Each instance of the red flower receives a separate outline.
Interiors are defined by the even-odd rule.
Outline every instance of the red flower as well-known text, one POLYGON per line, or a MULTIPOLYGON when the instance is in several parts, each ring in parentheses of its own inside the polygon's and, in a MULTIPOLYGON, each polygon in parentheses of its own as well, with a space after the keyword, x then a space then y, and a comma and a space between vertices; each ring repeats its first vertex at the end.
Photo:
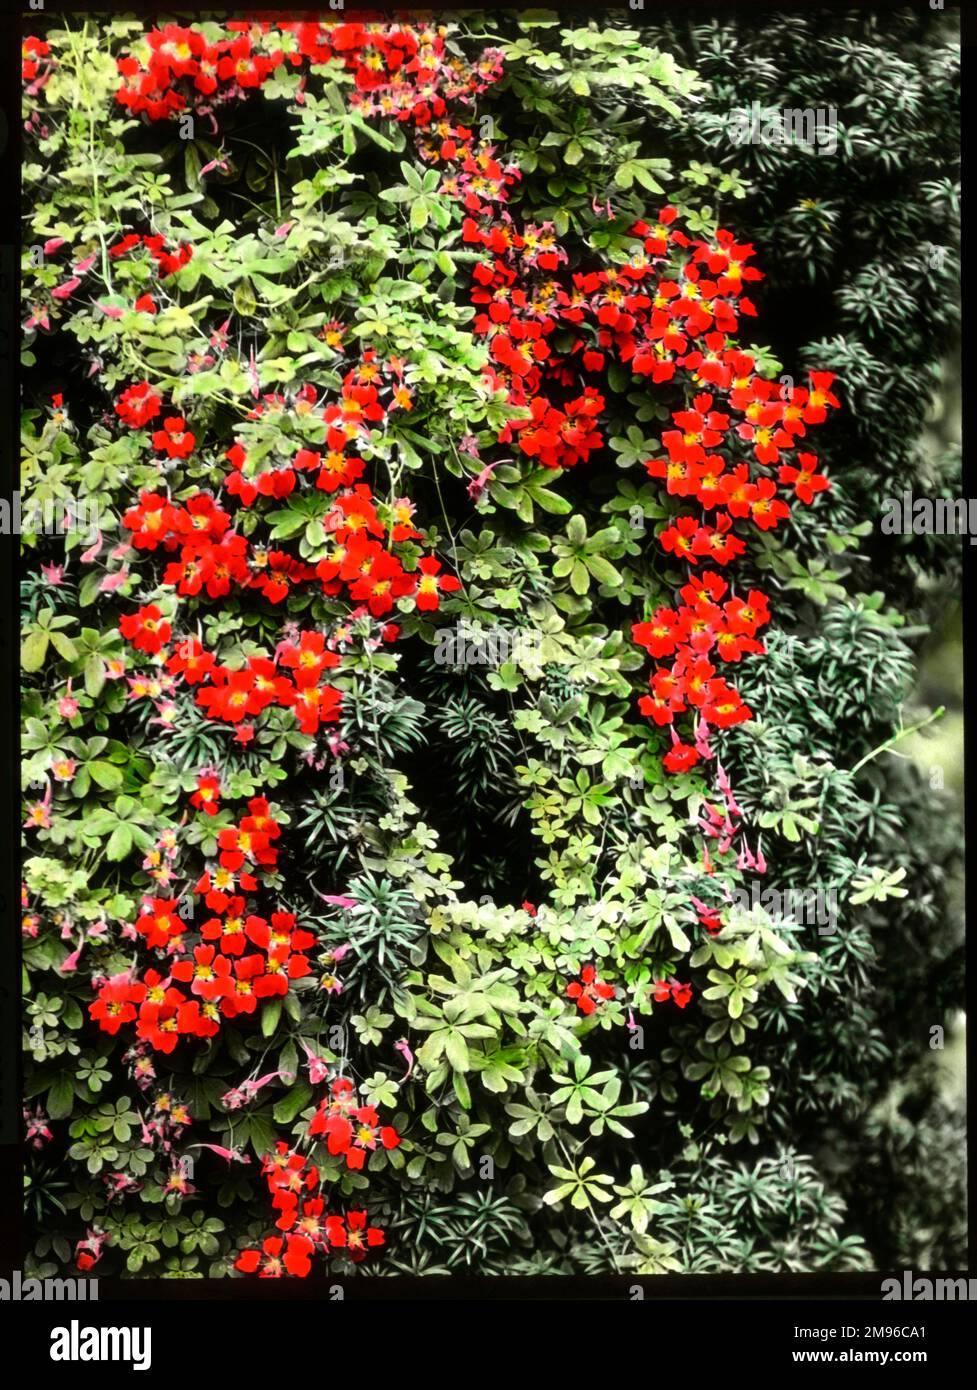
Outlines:
POLYGON ((379 1125, 377 1111, 371 1106, 356 1106, 351 1082, 344 1078, 338 1078, 331 1088, 331 1097, 322 1100, 310 1124, 308 1133, 310 1137, 324 1136, 329 1153, 335 1156, 344 1155, 348 1169, 357 1171, 363 1168, 369 1152, 375 1150, 378 1141, 386 1149, 397 1147, 402 1140, 393 1127, 379 1125))
POLYGON ((109 249, 109 254, 113 259, 118 259, 129 252, 142 244, 142 237, 136 233, 127 233, 118 242, 109 249))
POLYGON ((767 597, 761 592, 756 590, 751 590, 746 601, 736 596, 724 603, 723 608, 731 631, 743 632, 752 637, 760 626, 766 625, 770 620, 767 597))
POLYGON ((749 516, 751 506, 758 496, 756 485, 752 482, 748 465, 740 464, 734 470, 724 475, 719 485, 723 496, 723 503, 731 516, 741 518, 749 516))
POLYGON ((338 667, 341 659, 338 654, 327 650, 325 635, 314 631, 305 631, 300 634, 298 646, 288 642, 280 648, 279 663, 283 666, 294 669, 296 684, 303 686, 316 684, 323 670, 338 667))
POLYGON ((755 455, 759 463, 767 466, 777 463, 781 449, 793 447, 793 437, 779 425, 782 410, 781 406, 757 404, 748 408, 749 419, 737 426, 737 433, 741 439, 753 442, 755 455))
MULTIPOLYGON (((257 864, 273 867, 277 859, 277 852, 270 846, 271 830, 245 829, 243 821, 239 827, 222 829, 218 837, 218 843, 220 850, 220 864, 233 871, 239 870, 248 858, 257 864)), ((280 832, 275 822, 269 822, 269 826, 274 828, 274 834, 276 838, 280 832)))
POLYGON ((298 1277, 306 1277, 311 1271, 310 1257, 315 1248, 311 1240, 300 1234, 290 1234, 284 1239, 273 1235, 265 1239, 260 1250, 245 1250, 240 1253, 234 1267, 247 1274, 258 1273, 260 1278, 280 1278, 286 1273, 298 1277))
POLYGON ((789 507, 776 497, 776 486, 772 479, 763 477, 757 481, 757 497, 751 507, 751 516, 756 525, 765 531, 774 528, 778 522, 789 515, 789 507))
POLYGON ((793 485, 796 496, 805 504, 811 504, 816 493, 826 490, 830 487, 829 478, 817 472, 818 460, 814 453, 797 453, 797 461, 800 467, 781 465, 779 469, 779 481, 783 484, 793 485))
POLYGON ((162 429, 153 433, 153 447, 159 451, 164 452, 171 458, 186 458, 195 446, 195 436, 187 431, 185 419, 181 416, 165 418, 162 429))
POLYGON ((689 582, 680 590, 680 594, 687 604, 694 605, 698 603, 713 604, 718 603, 728 589, 728 585, 716 571, 705 571, 700 574, 692 577, 689 582))
POLYGON ((220 781, 218 777, 206 774, 200 774, 197 780, 197 789, 190 797, 191 804, 209 816, 215 815, 219 809, 220 781))
POLYGON ((143 901, 141 912, 135 923, 136 930, 146 938, 146 945, 150 948, 167 948, 185 932, 187 926, 178 914, 179 899, 153 899, 146 897, 143 901))
POLYGON ((671 655, 675 651, 676 643, 676 615, 672 610, 665 608, 658 608, 649 621, 632 625, 632 639, 636 644, 644 647, 653 657, 658 658, 671 655))
POLYGON ((260 995, 258 984, 263 977, 265 961, 260 954, 254 953, 236 959, 232 963, 222 954, 214 964, 214 971, 220 982, 220 1012, 230 1019, 242 1014, 255 1013, 260 995))
MULTIPOLYGON (((351 583, 349 590, 351 598, 360 601, 365 600, 370 612, 376 617, 382 616, 391 610, 395 599, 412 592, 417 581, 414 577, 405 573, 399 560, 377 545, 369 560, 367 571, 351 583)), ((461 587, 459 581, 449 576, 442 576, 440 581, 421 580, 418 590, 418 608, 437 608, 437 586, 444 590, 461 587), (424 588, 434 582, 434 589, 424 588), (429 598, 433 591, 433 603, 429 598)), ((419 562, 423 573, 425 565, 438 567, 438 562, 429 559, 419 562)))
POLYGON ((249 670, 231 672, 221 666, 213 672, 215 685, 199 690, 196 697, 197 703, 206 710, 211 718, 233 723, 243 721, 248 716, 248 704, 253 688, 253 676, 249 670))
POLYGON ((264 596, 272 603, 280 603, 289 596, 292 586, 313 576, 315 572, 313 568, 282 551, 269 551, 263 569, 253 578, 252 583, 263 592, 264 596))
POLYGON ((705 904, 701 904, 696 899, 696 908, 701 924, 711 936, 717 936, 721 931, 724 924, 718 911, 709 909, 705 904))
POLYGON ((214 541, 220 540, 230 525, 230 516, 218 506, 213 497, 206 493, 197 493, 186 502, 183 519, 190 535, 199 541, 209 540, 214 541))
POLYGON ((223 920, 219 917, 210 918, 201 925, 201 935, 205 941, 219 941, 221 953, 232 955, 241 955, 247 946, 244 914, 245 898, 238 896, 230 897, 225 894, 207 893, 208 906, 212 906, 210 898, 223 899, 223 907, 214 909, 227 912, 223 920))
POLYGON ((646 462, 644 466, 649 476, 666 479, 666 491, 671 495, 686 496, 697 494, 701 472, 700 464, 690 460, 673 458, 668 460, 655 460, 646 462))
POLYGON ((37 76, 40 65, 40 60, 50 55, 50 47, 45 41, 33 36, 29 36, 22 41, 22 81, 32 82, 37 76))
POLYGON ((171 634, 170 622, 163 620, 161 610, 153 603, 139 609, 135 614, 125 615, 120 619, 119 627, 123 636, 129 640, 136 649, 154 655, 169 641, 171 634))
POLYGON ((586 965, 582 970, 579 978, 568 985, 566 992, 568 998, 575 1001, 580 1012, 588 1016, 594 1013, 600 1003, 615 996, 615 987, 597 979, 596 968, 592 965, 586 965))
POLYGON ((673 722, 675 713, 680 712, 686 707, 680 702, 676 704, 657 694, 639 697, 638 706, 640 712, 652 718, 659 725, 669 724, 673 722))
POLYGON ((675 773, 689 770, 699 762, 700 756, 696 749, 678 740, 663 758, 663 764, 667 771, 675 773))
POLYGON ((100 988, 96 1000, 88 1006, 90 1017, 99 1023, 100 1028, 113 1036, 123 1024, 136 1019, 136 1010, 131 1000, 132 982, 128 970, 107 980, 100 988))
POLYGON ((692 997, 692 985, 673 980, 660 980, 655 983, 655 993, 654 997, 656 1002, 663 1002, 671 998, 679 1007, 684 1009, 692 997))
POLYGON ((326 1248, 325 1227, 322 1219, 325 1207, 324 1200, 320 1197, 295 1202, 283 1210, 275 1224, 280 1229, 286 1231, 294 1229, 312 1242, 315 1247, 326 1248))
POLYGON ((179 1009, 186 1001, 185 996, 154 970, 149 970, 141 984, 133 987, 141 997, 138 1014, 137 1037, 147 1042, 158 1051, 168 1054, 174 1050, 179 1039, 179 1009))
POLYGON ((246 559, 247 542, 244 537, 236 535, 225 537, 217 544, 211 543, 201 530, 201 534, 192 536, 189 543, 183 546, 179 560, 170 564, 163 575, 163 583, 176 585, 180 595, 197 595, 204 589, 210 598, 222 597, 230 592, 233 583, 245 585, 250 577, 246 559))
POLYGON ((713 397, 707 393, 694 397, 692 410, 673 412, 673 421, 680 428, 662 433, 662 443, 674 461, 701 462, 705 457, 705 449, 714 447, 722 443, 723 435, 729 428, 729 416, 712 410, 713 397))
POLYGON ((827 417, 827 407, 840 408, 840 402, 830 390, 831 385, 835 379, 834 374, 825 372, 821 373, 812 372, 810 376, 811 388, 803 415, 804 421, 808 424, 816 424, 823 423, 827 417))
POLYGON ((154 550, 162 543, 169 542, 171 548, 176 542, 171 537, 181 529, 181 511, 166 498, 158 494, 144 491, 140 495, 139 505, 123 514, 122 525, 133 532, 131 543, 137 550, 154 550))
POLYGON ((215 960, 215 947, 207 945, 198 945, 193 952, 193 960, 181 960, 172 966, 172 977, 190 986, 191 993, 209 1000, 215 1000, 230 993, 232 985, 228 975, 216 968, 221 962, 220 956, 215 960))
POLYGON ((133 428, 140 428, 159 415, 162 407, 161 398, 147 381, 127 389, 116 404, 115 409, 123 422, 133 428))
POLYGON ((367 1225, 368 1217, 365 1211, 350 1211, 345 1217, 333 1216, 327 1218, 325 1225, 326 1238, 331 1246, 346 1249, 352 1259, 357 1263, 364 1258, 368 1249, 385 1244, 383 1229, 367 1225))
POLYGON ((198 640, 191 637, 179 643, 174 653, 166 663, 167 670, 174 674, 182 674, 187 683, 192 685, 203 681, 215 667, 216 659, 212 653, 205 652, 198 640))
POLYGON ((276 1223, 281 1230, 288 1230, 294 1225, 300 1200, 304 1200, 319 1184, 319 1171, 315 1166, 307 1165, 307 1160, 301 1153, 293 1152, 284 1141, 277 1141, 274 1153, 268 1153, 263 1157, 262 1172, 266 1179, 274 1210, 283 1213, 276 1223))
POLYGON ((322 687, 312 686, 297 688, 288 701, 295 713, 299 723, 299 728, 303 733, 316 734, 320 723, 335 722, 339 716, 341 701, 341 693, 335 688, 328 685, 322 687))
POLYGON ((720 678, 707 682, 706 697, 701 708, 702 716, 708 723, 724 728, 746 721, 752 717, 752 712, 743 702, 737 691, 720 678))
POLYGON ((732 532, 732 519, 724 512, 717 512, 715 526, 701 526, 696 529, 692 542, 692 552, 698 556, 707 556, 720 565, 725 565, 746 550, 745 542, 732 532))
POLYGON ((676 518, 674 524, 663 531, 659 538, 664 549, 678 558, 687 560, 689 564, 695 565, 699 562, 693 553, 693 540, 701 529, 698 525, 694 516, 684 515, 676 518))

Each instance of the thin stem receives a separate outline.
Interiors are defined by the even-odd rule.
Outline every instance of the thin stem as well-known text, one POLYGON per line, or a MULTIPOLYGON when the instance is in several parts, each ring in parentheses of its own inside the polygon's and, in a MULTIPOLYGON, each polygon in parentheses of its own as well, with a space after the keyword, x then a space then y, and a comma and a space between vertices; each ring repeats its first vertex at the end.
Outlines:
MULTIPOLYGON (((621 1272, 616 1253, 607 1236, 598 1212, 594 1207, 588 1194, 586 1209, 590 1218, 608 1251, 615 1273, 621 1272)), ((558 1141, 559 1146, 569 1169, 576 1174, 578 1170, 566 1147, 561 1137, 558 1141)))
POLYGON ((897 743, 909 735, 916 732, 941 718, 946 713, 945 706, 940 706, 923 719, 911 726, 900 730, 861 759, 850 769, 849 775, 853 775, 879 754, 890 749, 897 743))

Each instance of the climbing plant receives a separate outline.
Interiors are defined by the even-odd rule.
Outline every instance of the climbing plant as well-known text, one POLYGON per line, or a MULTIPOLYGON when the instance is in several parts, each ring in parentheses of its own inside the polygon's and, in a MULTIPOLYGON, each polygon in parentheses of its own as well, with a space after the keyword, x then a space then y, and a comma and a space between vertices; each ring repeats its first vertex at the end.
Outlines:
MULTIPOLYGON (((819 1125, 879 1154, 867 1099, 923 1045, 905 1037, 912 989, 952 950, 941 936, 908 979, 877 941, 912 872, 925 889, 896 931, 940 921, 952 841, 925 862, 900 827, 909 793, 888 764, 930 596, 896 610, 900 578, 949 571, 942 549, 883 556, 883 588, 863 583, 876 541, 858 449, 876 404, 867 359, 888 344, 862 264, 849 268, 832 235, 860 174, 849 168, 814 251, 786 201, 831 186, 825 161, 798 167, 720 145, 718 115, 777 72, 738 61, 736 25, 642 28, 512 15, 437 23, 215 18, 153 27, 132 19, 56 20, 25 43, 24 483, 38 525, 24 530, 25 1032, 33 1266, 170 1277, 451 1272, 574 1273, 863 1268, 889 1253, 883 1180, 860 1194, 815 1151, 819 1125), (803 337, 784 305, 825 275, 863 340, 803 337), (830 931, 790 915, 791 892, 833 893, 830 931)), ((824 41, 866 122, 884 120, 853 17, 850 37, 824 41)), ((901 344, 916 377, 954 327, 944 301, 901 344)), ((920 102, 949 101, 950 41, 918 80, 920 102)), ((926 402, 884 425, 910 449, 926 402)), ((948 177, 934 151, 911 141, 921 177, 948 177)), ((905 168, 880 161, 894 203, 905 197, 905 168)), ((865 138, 845 131, 842 162, 862 158, 865 138)), ((943 1010, 959 996, 944 971, 943 1010)))

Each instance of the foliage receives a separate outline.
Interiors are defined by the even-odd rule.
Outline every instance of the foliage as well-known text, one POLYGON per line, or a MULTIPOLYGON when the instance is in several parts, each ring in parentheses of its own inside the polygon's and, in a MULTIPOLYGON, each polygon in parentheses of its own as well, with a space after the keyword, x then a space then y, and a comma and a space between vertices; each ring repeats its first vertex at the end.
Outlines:
MULTIPOLYGON (((854 1269, 913 1252, 904 1217, 894 1246, 878 1194, 850 1176, 883 1142, 865 1113, 925 1044, 905 1032, 921 989, 942 1020, 959 997, 959 971, 941 970, 953 834, 912 776, 874 752, 897 730, 913 673, 912 639, 939 604, 950 563, 929 540, 913 551, 873 530, 880 476, 858 460, 884 456, 892 488, 923 474, 914 452, 933 364, 953 331, 951 264, 942 295, 923 300, 913 257, 935 228, 907 190, 920 178, 940 190, 953 174, 925 130, 935 104, 948 119, 952 44, 930 45, 922 16, 882 42, 868 16, 846 16, 817 49, 857 118, 834 161, 728 147, 716 132, 731 104, 819 95, 790 88, 813 18, 760 38, 733 24, 632 27, 472 16, 341 48, 315 26, 193 24, 194 41, 221 53, 210 92, 180 77, 182 32, 171 33, 176 110, 141 80, 154 61, 140 21, 53 21, 27 68, 29 243, 24 269, 27 310, 24 495, 98 510, 98 535, 25 533, 25 782, 44 789, 27 807, 25 995, 36 1269, 68 1261, 167 1277, 307 1271, 310 1250, 386 1273, 854 1269), (686 769, 669 763, 669 735, 637 710, 649 670, 631 626, 661 609, 688 576, 661 550, 684 505, 649 467, 685 398, 667 379, 627 366, 609 319, 550 328, 558 362, 528 381, 478 319, 479 225, 532 232, 543 256, 526 283, 634 264, 635 224, 667 201, 704 243, 730 222, 764 249, 763 326, 786 363, 837 373, 847 398, 822 451, 832 489, 777 529, 754 530, 735 587, 777 595, 765 653, 736 664, 736 689, 753 717, 716 733, 744 822, 778 889, 829 884, 842 898, 839 933, 813 941, 760 906, 712 920, 699 906, 747 885, 758 860, 702 840, 716 792, 698 727, 686 769), (238 954, 205 955, 239 914, 268 988, 247 1008, 195 1012, 175 1037, 164 1011, 147 1022, 148 966, 187 985, 238 954), (337 550, 337 495, 382 536, 392 568, 350 581, 337 550), (502 659, 443 660, 446 625, 477 635, 499 628, 521 639, 502 659), (527 448, 526 412, 561 371, 567 433, 527 448), (205 572, 178 574, 177 538, 197 497, 212 549, 205 572), (835 1170, 817 1153, 827 1124, 854 1153, 835 1170), (246 718, 231 719, 232 672, 248 672, 246 718), (459 128, 477 130, 482 166, 461 165, 459 128), (187 683, 186 662, 208 655, 225 675, 187 683), (884 83, 911 79, 913 99, 895 114, 884 83), (395 78, 394 49, 428 77, 395 78), (864 167, 878 181, 868 220, 864 167)), ((749 346, 759 378, 781 372, 771 347, 749 346)))

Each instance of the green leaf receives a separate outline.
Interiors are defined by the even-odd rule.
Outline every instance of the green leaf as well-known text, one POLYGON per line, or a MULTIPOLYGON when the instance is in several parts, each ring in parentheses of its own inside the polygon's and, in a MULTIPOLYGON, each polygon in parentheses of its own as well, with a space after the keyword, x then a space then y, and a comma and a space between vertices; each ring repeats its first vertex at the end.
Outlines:
POLYGON ((622 189, 630 189, 634 180, 634 164, 630 162, 625 162, 616 169, 613 179, 615 186, 622 189))
POLYGON ((460 1070, 455 1070, 452 1074, 453 1087, 457 1098, 460 1104, 465 1111, 470 1110, 472 1104, 470 1090, 466 1079, 460 1070))
POLYGON ((61 1073, 55 1080, 47 1094, 46 1107, 49 1118, 53 1120, 64 1119, 72 1113, 74 1100, 74 1087, 71 1075, 67 1073, 61 1073))
POLYGON ((84 680, 86 693, 95 698, 101 693, 106 681, 106 666, 104 660, 96 652, 92 652, 87 659, 84 668, 84 680))
POLYGON ((569 540, 574 547, 579 547, 583 545, 587 536, 586 523, 583 517, 576 513, 567 524, 566 533, 569 540))
POLYGON ((587 567, 582 561, 575 561, 571 570, 570 577, 570 581, 571 587, 576 594, 581 595, 586 594, 589 588, 589 581, 587 567))
POLYGON ((560 494, 553 491, 543 484, 527 483, 525 488, 542 510, 555 515, 564 515, 572 511, 572 502, 560 494))
POLYGON ((34 672, 40 669, 44 662, 47 653, 49 641, 49 634, 45 631, 36 631, 29 634, 23 643, 21 649, 21 664, 23 669, 28 672, 34 672))
POLYGON ((453 1031, 447 1034, 445 1044, 445 1054, 454 1071, 464 1072, 470 1069, 470 1061, 467 1044, 463 1036, 459 1032, 453 1031))
POLYGON ((118 824, 109 839, 106 851, 106 856, 109 861, 117 862, 123 859, 130 853, 132 846, 132 833, 128 825, 118 824))
POLYGON ((86 766, 93 780, 105 790, 118 790, 123 784, 123 774, 120 768, 110 763, 101 761, 93 761, 86 766))
POLYGON ((619 586, 623 583, 622 576, 614 566, 601 555, 597 554, 588 554, 585 558, 585 562, 592 575, 602 584, 619 586))
POLYGON ((290 1124, 295 1118, 311 1101, 313 1094, 311 1086, 305 1082, 299 1082, 276 1103, 273 1109, 273 1117, 277 1124, 290 1124))
POLYGON ((272 1036, 277 1029, 281 1014, 282 1005, 280 999, 275 999, 264 1005, 261 1016, 261 1032, 263 1037, 268 1038, 272 1036))

